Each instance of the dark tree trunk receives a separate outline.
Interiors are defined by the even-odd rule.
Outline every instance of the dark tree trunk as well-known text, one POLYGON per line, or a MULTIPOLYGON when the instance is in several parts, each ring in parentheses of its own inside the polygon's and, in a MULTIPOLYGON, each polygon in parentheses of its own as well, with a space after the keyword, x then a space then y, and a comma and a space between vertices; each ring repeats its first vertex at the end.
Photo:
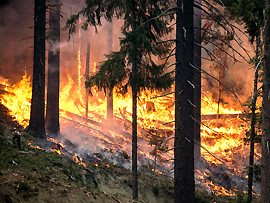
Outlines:
POLYGON ((266 18, 264 34, 264 71, 263 80, 263 100, 262 123, 262 165, 261 186, 261 195, 262 199, 261 202, 264 203, 269 203, 270 197, 270 141, 270 0, 266 0, 265 3, 266 12, 265 16, 266 18))
MULTIPOLYGON (((248 203, 251 203, 252 201, 252 187, 253 183, 254 159, 254 141, 256 133, 255 134, 256 115, 256 110, 257 92, 258 74, 258 65, 256 65, 255 73, 254 78, 254 89, 252 101, 251 106, 251 120, 250 139, 250 150, 249 165, 248 184, 248 203)), ((258 59, 259 55, 259 49, 258 51, 259 45, 259 41, 260 41, 257 37, 256 42, 256 54, 255 59, 256 63, 255 64, 259 63, 258 59)))
POLYGON ((28 130, 33 136, 42 138, 46 138, 45 127, 45 120, 44 116, 45 112, 45 31, 46 9, 46 4, 45 0, 35 0, 34 28, 34 55, 33 72, 32 93, 31 110, 30 121, 28 130))
MULTIPOLYGON (((138 183, 137 164, 137 90, 137 67, 136 54, 134 53, 132 64, 132 167, 133 187, 133 199, 137 199, 138 197, 138 183)), ((132 31, 134 32, 136 29, 136 23, 135 6, 135 2, 136 1, 132 0, 132 31)), ((134 52, 136 52, 136 46, 135 41, 133 44, 134 52)))
POLYGON ((175 88, 175 145, 174 158, 175 156, 174 165, 174 181, 175 203, 191 203, 195 202, 195 192, 194 169, 194 92, 194 69, 189 65, 193 63, 194 38, 193 23, 193 1, 189 0, 178 0, 177 3, 176 34, 176 59, 175 88))
MULTIPOLYGON (((109 121, 113 121, 113 89, 109 90, 109 95, 107 97, 107 120, 109 121)), ((113 23, 109 23, 108 28, 108 54, 112 52, 113 36, 113 23)))
MULTIPOLYGON (((89 76, 89 72, 90 68, 89 70, 90 58, 90 40, 88 39, 87 43, 87 47, 86 62, 86 66, 85 75, 87 79, 89 76)), ((89 88, 86 88, 86 116, 85 114, 86 118, 86 123, 88 119, 88 106, 89 92, 89 88)))
POLYGON ((48 64, 48 73, 47 96, 47 100, 46 121, 46 128, 47 132, 53 136, 57 136, 60 130, 59 119, 59 73, 60 67, 59 69, 60 63, 60 0, 55 0, 54 2, 55 6, 50 9, 49 17, 50 37, 49 43, 48 64))
MULTIPOLYGON (((201 150, 199 145, 197 145, 201 143, 200 131, 201 123, 201 73, 199 70, 195 70, 194 75, 194 83, 195 87, 194 92, 194 102, 195 108, 194 117, 196 121, 194 123, 194 139, 198 144, 194 144, 194 156, 195 160, 199 160, 201 156, 201 150)), ((199 29, 201 26, 201 9, 194 7, 194 41, 199 44, 201 44, 201 29, 199 29)), ((194 44, 194 65, 201 67, 201 48, 198 44, 194 44)), ((195 3, 198 2, 198 5, 201 5, 201 0, 195 0, 195 3)))

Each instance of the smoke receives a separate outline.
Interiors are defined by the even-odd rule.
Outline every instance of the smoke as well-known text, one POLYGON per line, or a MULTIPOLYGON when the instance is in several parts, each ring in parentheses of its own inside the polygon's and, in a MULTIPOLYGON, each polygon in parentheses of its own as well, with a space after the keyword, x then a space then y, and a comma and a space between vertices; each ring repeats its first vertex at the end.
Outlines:
MULTIPOLYGON (((202 60, 202 68, 209 73, 214 77, 223 83, 221 84, 216 80, 202 73, 202 90, 203 94, 207 94, 207 92, 211 92, 213 99, 217 102, 220 98, 222 103, 233 108, 243 110, 240 104, 239 99, 243 104, 253 92, 254 70, 248 62, 250 60, 249 56, 252 57, 255 55, 253 46, 249 43, 248 37, 239 31, 237 31, 235 36, 237 40, 241 43, 241 47, 237 42, 233 41, 231 42, 231 46, 239 52, 237 53, 228 48, 228 53, 236 58, 240 62, 235 62, 234 59, 225 53, 219 53, 218 57, 223 64, 221 66, 219 62, 210 62, 206 60, 202 60), (245 48, 249 55, 244 51, 242 47, 245 48), (238 98, 236 98, 234 94, 236 94, 238 98), (227 90, 230 89, 231 91, 227 90)), ((206 48, 207 48, 214 52, 219 49, 209 44, 206 48)), ((240 30, 244 30, 243 25, 235 24, 240 30)), ((209 57, 203 50, 203 57, 209 57)))

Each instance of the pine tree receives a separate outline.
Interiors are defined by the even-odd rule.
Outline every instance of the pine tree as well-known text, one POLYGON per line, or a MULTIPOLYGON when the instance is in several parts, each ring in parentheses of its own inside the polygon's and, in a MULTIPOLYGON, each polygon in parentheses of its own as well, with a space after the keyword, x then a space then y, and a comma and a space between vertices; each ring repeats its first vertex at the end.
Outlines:
POLYGON ((133 111, 132 116, 132 163, 133 185, 133 199, 138 198, 137 169, 137 97, 141 91, 147 88, 161 90, 171 87, 173 80, 170 74, 163 74, 164 64, 160 65, 154 63, 153 56, 162 56, 169 53, 170 43, 159 43, 162 37, 170 32, 171 28, 166 27, 172 18, 165 17, 164 14, 167 15, 172 2, 163 0, 156 1, 152 0, 137 1, 133 0, 128 0, 124 1, 118 0, 113 1, 101 1, 97 3, 96 1, 87 1, 86 7, 77 15, 72 17, 67 23, 71 33, 77 29, 74 24, 78 19, 78 15, 82 14, 88 17, 83 26, 85 28, 89 25, 96 26, 100 24, 99 16, 105 16, 109 21, 114 13, 119 17, 124 18, 124 24, 122 28, 123 37, 120 41, 120 50, 112 53, 107 56, 107 60, 102 63, 98 72, 86 82, 86 86, 91 87, 95 85, 100 90, 107 91, 117 86, 121 93, 126 93, 130 86, 132 90, 132 107, 133 111))
POLYGON ((269 0, 265 0, 265 17, 264 40, 264 58, 263 81, 263 100, 262 123, 262 172, 261 177, 262 183, 261 188, 261 194, 262 200, 260 202, 265 203, 269 202, 270 198, 269 187, 270 189, 270 121, 269 123, 270 115, 270 46, 269 48, 270 40, 270 2, 269 0))
POLYGON ((256 105, 258 94, 257 86, 258 80, 258 75, 260 64, 260 56, 262 51, 261 46, 261 37, 263 29, 264 22, 263 13, 263 9, 262 5, 264 5, 264 0, 244 0, 246 1, 240 0, 233 2, 229 1, 231 0, 226 0, 224 3, 229 9, 232 13, 234 17, 238 18, 242 22, 244 22, 246 31, 250 37, 250 41, 253 45, 254 41, 256 43, 256 47, 254 59, 251 63, 254 64, 255 69, 254 84, 254 89, 251 104, 251 120, 250 129, 247 134, 249 138, 250 144, 249 170, 248 173, 248 203, 252 202, 253 172, 254 174, 254 146, 255 140, 258 136, 256 133, 256 123, 258 120, 255 113, 256 109, 256 105))
POLYGON ((190 64, 193 64, 194 37, 193 24, 193 10, 194 2, 190 0, 178 0, 177 3, 176 32, 176 61, 175 84, 175 137, 174 148, 175 146, 174 155, 174 181, 175 203, 191 203, 195 202, 195 191, 194 168, 194 91, 194 70, 190 64))
POLYGON ((31 109, 30 122, 28 128, 29 133, 36 137, 42 138, 46 138, 45 127, 45 31, 46 9, 46 0, 35 0, 34 26, 34 56, 33 71, 32 92, 31 109))
POLYGON ((60 53, 60 0, 56 0, 52 3, 54 3, 50 9, 49 16, 49 22, 50 32, 48 60, 48 72, 47 95, 47 99, 46 120, 46 129, 47 133, 53 136, 57 136, 60 130, 59 119, 59 87, 60 53))

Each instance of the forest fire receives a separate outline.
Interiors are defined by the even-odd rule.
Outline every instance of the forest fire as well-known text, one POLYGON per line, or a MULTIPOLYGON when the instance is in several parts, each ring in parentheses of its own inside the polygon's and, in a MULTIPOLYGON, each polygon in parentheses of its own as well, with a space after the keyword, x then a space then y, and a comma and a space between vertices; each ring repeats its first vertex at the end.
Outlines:
MULTIPOLYGON (((79 97, 79 93, 75 87, 75 83, 69 75, 68 80, 65 84, 61 83, 60 89, 60 112, 61 134, 78 147, 73 153, 73 160, 78 163, 85 166, 85 164, 82 159, 85 155, 90 155, 94 153, 100 153, 110 158, 112 162, 122 165, 130 169, 129 160, 119 159, 118 155, 125 151, 129 157, 131 154, 131 95, 123 96, 118 96, 114 93, 114 127, 108 124, 106 118, 106 99, 101 93, 97 93, 97 97, 91 97, 89 103, 89 113, 88 120, 85 119, 85 107, 84 100, 79 97)), ((246 127, 238 127, 242 124, 246 124, 238 117, 234 118, 206 119, 202 116, 201 136, 202 142, 201 154, 205 162, 198 164, 198 169, 196 169, 196 182, 205 186, 208 190, 218 194, 233 195, 235 189, 245 190, 246 180, 246 176, 243 172, 248 160, 249 149, 244 143, 245 131, 246 127)), ((174 120, 174 94, 169 94, 163 97, 156 97, 160 92, 143 91, 138 100, 138 129, 139 143, 138 160, 142 166, 154 165, 154 159, 158 162, 156 171, 162 173, 171 174, 173 154, 173 150, 166 150, 157 154, 155 158, 151 152, 156 145, 149 145, 155 135, 164 140, 173 137, 174 129, 174 124, 169 122, 174 120), (150 128, 153 133, 149 134, 150 128)), ((10 109, 10 114, 14 115, 14 119, 19 122, 22 126, 26 127, 29 121, 31 94, 30 76, 24 75, 22 80, 11 87, 5 80, 0 83, 5 86, 6 93, 2 95, 1 102, 10 109), (16 99, 17 102, 11 102, 16 99)), ((202 100, 202 115, 216 115, 217 104, 209 92, 208 97, 204 96, 202 100)), ((47 139, 54 144, 50 151, 61 154, 66 146, 59 141, 49 138, 47 139)), ((241 111, 231 108, 227 108, 220 103, 219 108, 219 114, 240 114, 241 111)), ((166 149, 173 149, 173 139, 166 143, 166 149)), ((255 159, 260 159, 260 153, 256 147, 255 159)))

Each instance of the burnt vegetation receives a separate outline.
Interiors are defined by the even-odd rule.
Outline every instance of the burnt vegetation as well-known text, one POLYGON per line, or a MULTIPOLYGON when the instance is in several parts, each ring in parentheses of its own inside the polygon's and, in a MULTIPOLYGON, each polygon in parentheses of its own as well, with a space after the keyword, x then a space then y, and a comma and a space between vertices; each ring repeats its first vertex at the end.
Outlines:
POLYGON ((89 202, 171 202, 177 203, 214 202, 265 202, 269 200, 267 190, 269 183, 269 81, 268 52, 269 30, 269 0, 225 1, 213 0, 142 1, 134 0, 91 0, 83 2, 57 1, 36 0, 26 3, 34 8, 34 13, 21 15, 23 9, 14 1, 1 1, 0 10, 6 18, 0 21, 1 37, 8 35, 0 50, 2 58, 0 64, 0 78, 0 157, 1 161, 0 176, 0 200, 6 202, 36 202, 40 200, 51 202, 52 197, 60 201, 89 202), (18 24, 20 15, 27 23, 30 16, 35 18, 31 23, 34 33, 23 30, 22 34, 34 35, 32 59, 31 64, 27 59, 31 55, 24 48, 17 49, 18 39, 24 41, 33 37, 22 39, 18 35, 18 24), (24 103, 20 101, 23 96, 15 89, 26 89, 24 103), (46 62, 46 41, 48 41, 48 68, 45 72, 46 62), (30 69, 32 86, 26 76, 30 69), (107 112, 102 106, 107 102, 107 112), (23 72, 23 80, 17 83, 23 72), (103 52, 103 47, 107 47, 107 52, 103 52), (262 199, 258 195, 262 190, 262 199), (50 13, 46 20, 46 12, 50 13), (243 12, 242 6, 248 11, 243 12))

